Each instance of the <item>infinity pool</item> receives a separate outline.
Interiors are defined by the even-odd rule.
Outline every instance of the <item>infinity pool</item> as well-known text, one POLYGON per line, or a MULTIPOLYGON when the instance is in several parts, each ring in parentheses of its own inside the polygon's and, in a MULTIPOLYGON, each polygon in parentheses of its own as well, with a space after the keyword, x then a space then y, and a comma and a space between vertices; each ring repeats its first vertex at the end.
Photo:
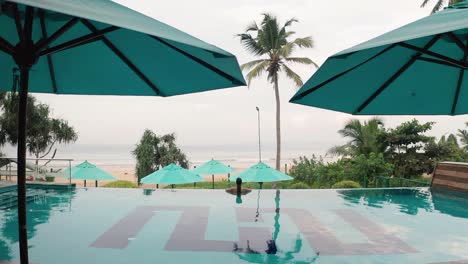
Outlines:
MULTIPOLYGON (((101 189, 90 188, 71 191, 56 191, 40 192, 28 205, 28 225, 31 262, 40 264, 67 263, 72 264, 95 263, 204 263, 389 263, 438 263, 468 260, 468 197, 449 198, 446 194, 434 194, 428 189, 324 190, 267 190, 255 191, 242 197, 242 204, 233 196, 220 190, 157 190, 149 193, 139 189, 101 189)), ((0 213, 0 263, 15 263, 19 259, 16 214, 16 209, 2 209, 0 213)))

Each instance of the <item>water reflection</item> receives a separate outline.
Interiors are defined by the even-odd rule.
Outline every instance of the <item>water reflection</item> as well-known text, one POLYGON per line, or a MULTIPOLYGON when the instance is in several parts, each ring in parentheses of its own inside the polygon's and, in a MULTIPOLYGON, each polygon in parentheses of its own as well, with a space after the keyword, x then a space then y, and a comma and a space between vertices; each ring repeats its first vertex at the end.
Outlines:
MULTIPOLYGON (((297 234, 292 250, 286 251, 277 247, 277 241, 280 234, 280 190, 276 190, 275 200, 275 210, 273 232, 271 238, 266 240, 265 243, 266 248, 263 252, 252 249, 249 240, 246 241, 246 248, 240 248, 238 243, 234 243, 234 247, 233 252, 242 260, 251 263, 270 263, 274 264, 291 263, 314 263, 317 259, 319 255, 318 254, 313 257, 310 257, 304 260, 296 260, 294 254, 297 254, 301 252, 303 246, 303 242, 301 236, 297 234)), ((259 188, 257 199, 257 206, 254 219, 254 222, 258 222, 260 217, 260 199, 261 191, 259 188)))
MULTIPOLYGON (((35 195, 29 197, 27 219, 28 239, 35 237, 37 232, 38 226, 48 222, 53 211, 58 211, 62 212, 70 210, 72 201, 75 195, 75 191, 73 190, 60 191, 56 190, 35 190, 28 190, 29 193, 35 193, 35 195)), ((0 241, 0 260, 11 260, 12 256, 10 246, 19 241, 18 234, 17 209, 5 209, 0 211, 0 224, 1 228, 0 241)))
POLYGON ((233 251, 241 260, 246 261, 250 263, 260 263, 279 264, 294 263, 298 264, 313 263, 317 260, 319 255, 315 255, 314 257, 309 257, 304 260, 297 260, 294 254, 297 254, 301 252, 303 246, 303 242, 300 236, 298 235, 294 242, 293 249, 289 251, 285 251, 280 249, 274 254, 261 254, 261 252, 256 251, 247 249, 242 252, 241 250, 233 251))
POLYGON ((460 194, 460 195, 448 192, 435 191, 425 188, 423 189, 371 189, 349 190, 338 190, 339 196, 348 202, 354 204, 360 204, 371 207, 380 208, 384 207, 387 204, 393 204, 398 206, 400 212, 411 215, 416 215, 421 210, 429 212, 437 211, 439 212, 457 217, 468 218, 468 211, 466 204, 468 201, 468 196, 460 194))

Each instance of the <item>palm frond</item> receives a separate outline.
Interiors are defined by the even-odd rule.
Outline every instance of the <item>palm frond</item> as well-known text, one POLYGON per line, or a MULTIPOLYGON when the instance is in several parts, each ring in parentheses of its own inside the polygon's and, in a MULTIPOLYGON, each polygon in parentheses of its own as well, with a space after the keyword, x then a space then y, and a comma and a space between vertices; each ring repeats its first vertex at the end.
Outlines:
POLYGON ((294 71, 284 64, 283 63, 282 67, 284 70, 286 74, 286 76, 292 80, 293 80, 297 87, 301 87, 303 84, 302 78, 296 73, 294 71))
POLYGON ((283 27, 284 28, 285 28, 292 25, 293 22, 299 22, 296 18, 292 18, 287 21, 286 22, 283 27))
POLYGON ((258 31, 259 27, 258 29, 258 26, 255 21, 252 21, 251 24, 248 25, 245 31, 247 32, 252 31, 258 31))
POLYGON ((289 57, 294 51, 296 45, 294 43, 290 42, 284 45, 278 50, 278 54, 282 57, 285 58, 289 57))
POLYGON ((327 154, 335 157, 337 156, 341 157, 352 156, 352 154, 350 150, 352 147, 348 144, 344 144, 346 145, 339 146, 335 146, 331 148, 327 151, 327 154))
POLYGON ((250 87, 250 84, 253 79, 261 76, 265 71, 268 68, 269 62, 270 61, 266 60, 256 65, 252 70, 247 73, 246 78, 248 83, 248 87, 250 87))
POLYGON ((296 63, 309 65, 311 64, 315 66, 317 68, 319 67, 317 63, 316 63, 312 60, 310 58, 302 57, 288 57, 284 59, 288 62, 292 62, 296 63))
POLYGON ((256 60, 245 63, 240 66, 240 67, 242 71, 247 70, 249 70, 258 64, 263 62, 266 61, 270 61, 267 59, 258 59, 260 60, 256 60))
POLYGON ((313 41, 312 37, 308 36, 310 37, 299 38, 295 39, 292 43, 296 44, 298 47, 305 48, 312 48, 313 46, 313 41))
POLYGON ((266 52, 263 47, 259 44, 257 40, 253 38, 250 34, 244 33, 243 34, 239 34, 237 35, 241 38, 241 42, 245 49, 250 52, 254 55, 259 56, 265 54, 266 52))
POLYGON ((432 0, 423 0, 423 1, 420 7, 423 8, 432 0))
POLYGON ((446 1, 442 0, 438 0, 434 6, 432 10, 431 14, 433 14, 440 10, 441 10, 444 5, 444 2, 446 1))

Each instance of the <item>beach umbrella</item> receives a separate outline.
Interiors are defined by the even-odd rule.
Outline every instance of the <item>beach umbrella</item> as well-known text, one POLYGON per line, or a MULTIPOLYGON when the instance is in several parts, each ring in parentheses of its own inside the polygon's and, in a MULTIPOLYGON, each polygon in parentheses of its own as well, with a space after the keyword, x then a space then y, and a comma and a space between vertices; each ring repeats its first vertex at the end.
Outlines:
POLYGON ((461 2, 436 13, 331 56, 292 98, 290 102, 359 115, 459 115, 468 113, 468 61, 468 2, 461 2))
POLYGON ((156 20, 108 0, 0 0, 0 91, 15 91, 19 89, 18 132, 18 209, 20 260, 22 264, 28 263, 27 242, 25 165, 26 155, 26 109, 28 92, 67 94, 110 95, 170 96, 244 85, 246 85, 235 56, 227 52, 156 20))
POLYGON ((279 181, 292 180, 293 178, 287 175, 282 172, 272 168, 263 162, 260 162, 255 165, 244 171, 236 175, 233 175, 230 179, 231 181, 235 181, 235 179, 240 178, 242 179, 242 182, 256 182, 260 183, 260 189, 264 181, 265 182, 274 182, 279 181))
POLYGON ((107 180, 117 180, 117 178, 105 171, 92 164, 87 161, 79 164, 71 168, 64 171, 62 175, 65 177, 71 177, 71 179, 77 179, 84 180, 84 185, 86 188, 86 180, 95 180, 95 187, 99 186, 98 185, 98 181, 107 180))
POLYGON ((192 170, 194 172, 201 175, 206 174, 211 174, 212 176, 212 187, 214 190, 214 174, 227 174, 235 171, 234 169, 229 166, 225 165, 219 161, 213 159, 192 170))
POLYGON ((203 178, 199 175, 195 173, 183 168, 175 164, 171 164, 150 174, 141 179, 140 183, 147 184, 172 184, 170 185, 178 184, 198 182, 203 181, 203 178))

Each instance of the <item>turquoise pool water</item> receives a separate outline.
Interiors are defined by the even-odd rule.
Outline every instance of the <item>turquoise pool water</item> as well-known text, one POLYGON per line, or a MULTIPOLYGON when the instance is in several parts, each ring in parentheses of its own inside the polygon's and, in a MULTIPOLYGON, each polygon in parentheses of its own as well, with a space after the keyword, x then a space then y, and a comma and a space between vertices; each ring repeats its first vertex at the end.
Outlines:
MULTIPOLYGON (((428 189, 325 190, 267 190, 255 191, 242 197, 242 203, 236 203, 236 197, 219 190, 159 190, 149 193, 139 189, 103 189, 87 188, 70 192, 53 190, 38 193, 28 205, 29 214, 28 223, 31 262, 41 264, 68 263, 72 264, 93 263, 221 263, 225 264, 238 263, 439 263, 451 261, 468 260, 468 197, 450 197, 446 194, 434 194, 428 189)), ((0 213, 0 259, 16 263, 18 256, 16 209, 2 209, 0 213)))

